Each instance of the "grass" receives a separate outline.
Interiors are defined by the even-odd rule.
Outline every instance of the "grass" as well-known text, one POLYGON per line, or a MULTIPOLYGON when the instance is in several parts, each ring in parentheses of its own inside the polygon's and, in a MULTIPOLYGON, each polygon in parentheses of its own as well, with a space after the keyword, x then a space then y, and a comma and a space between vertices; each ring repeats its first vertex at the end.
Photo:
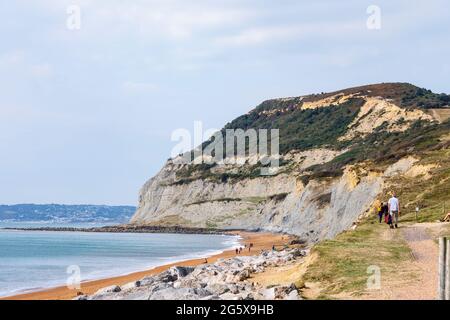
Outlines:
POLYGON ((402 177, 400 178, 393 177, 390 182, 396 190, 402 203, 402 214, 401 221, 406 222, 434 222, 444 217, 445 213, 450 212, 450 148, 428 152, 422 155, 422 159, 418 163, 419 165, 436 164, 439 166, 431 170, 429 179, 425 179, 420 176, 413 178, 402 177), (415 209, 419 205, 420 211, 416 221, 415 209))
POLYGON ((267 201, 272 200, 276 202, 284 200, 287 197, 288 193, 279 193, 281 194, 277 194, 270 196, 264 197, 256 196, 241 198, 228 198, 206 199, 193 202, 183 205, 185 206, 198 205, 207 203, 218 202, 247 202, 254 205, 258 205, 267 201))
MULTIPOLYGON (((410 250, 406 242, 395 232, 393 239, 386 239, 383 235, 388 227, 384 224, 380 225, 376 222, 368 220, 362 224, 354 231, 347 231, 337 236, 335 239, 323 241, 313 248, 312 252, 319 256, 308 268, 304 278, 305 281, 316 283, 319 282, 322 289, 322 294, 317 298, 324 299, 331 299, 335 296, 340 294, 361 295, 366 291, 366 284, 369 276, 368 269, 369 266, 376 266, 380 267, 383 281, 388 281, 389 277, 396 272, 402 263, 407 263, 412 260, 410 250)), ((410 274, 412 279, 414 274, 410 274)))

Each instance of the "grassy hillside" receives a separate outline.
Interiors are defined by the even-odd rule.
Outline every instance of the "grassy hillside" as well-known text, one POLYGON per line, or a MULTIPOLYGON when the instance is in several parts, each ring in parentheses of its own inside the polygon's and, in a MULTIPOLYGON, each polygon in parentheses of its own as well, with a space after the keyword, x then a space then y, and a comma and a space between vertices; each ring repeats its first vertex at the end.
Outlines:
MULTIPOLYGON (((368 161, 387 164, 392 163, 408 154, 417 154, 445 147, 449 142, 442 143, 438 138, 444 133, 450 131, 450 120, 439 125, 437 122, 417 121, 407 130, 403 132, 390 132, 385 129, 390 124, 386 122, 371 133, 365 136, 358 136, 352 140, 339 140, 346 133, 349 125, 357 116, 365 102, 364 97, 382 97, 406 109, 434 109, 448 107, 450 95, 433 93, 428 90, 405 83, 386 83, 352 88, 330 93, 315 94, 301 97, 267 100, 248 113, 239 117, 226 125, 221 131, 225 137, 225 129, 269 129, 276 128, 280 130, 280 153, 284 155, 293 150, 305 150, 317 148, 325 148, 339 150, 347 149, 347 152, 327 163, 309 168, 309 173, 301 177, 306 182, 313 178, 340 176, 345 165, 368 161), (330 97, 334 98, 340 95, 355 95, 337 105, 330 102, 329 106, 323 106, 319 108, 301 109, 303 103, 313 103, 330 97)), ((224 182, 230 179, 235 180, 258 177, 260 170, 259 166, 243 167, 236 172, 230 173, 213 173, 214 164, 191 165, 177 173, 178 183, 187 183, 196 178, 200 178, 224 182)), ((283 172, 289 171, 297 173, 295 164, 282 161, 283 172)), ((215 140, 211 139, 203 144, 203 148, 215 140)))
MULTIPOLYGON (((322 292, 318 298, 329 299, 340 297, 356 297, 363 294, 367 294, 366 282, 368 278, 367 268, 371 265, 379 266, 383 275, 383 281, 388 282, 402 281, 406 283, 417 280, 418 272, 411 268, 412 259, 409 248, 402 235, 401 230, 389 230, 386 225, 377 223, 377 217, 373 212, 353 231, 347 231, 339 235, 334 239, 321 242, 313 248, 313 253, 317 255, 317 259, 310 265, 302 280, 312 282, 319 286, 322 292)), ((380 196, 380 200, 385 201, 390 195, 390 190, 395 190, 401 202, 401 211, 400 224, 401 228, 414 223, 435 222, 442 218, 446 212, 450 212, 450 132, 448 122, 440 126, 402 136, 398 145, 402 145, 419 161, 414 164, 418 168, 429 168, 416 176, 398 175, 387 179, 385 190, 380 196), (416 218, 415 207, 420 206, 420 211, 416 218)), ((437 227, 447 230, 443 235, 448 235, 448 224, 437 223, 437 227)), ((382 165, 385 160, 382 156, 377 163, 368 164, 372 166, 382 165)), ((389 150, 384 150, 380 154, 390 154, 389 150)), ((397 287, 401 288, 401 284, 396 283, 397 287)))

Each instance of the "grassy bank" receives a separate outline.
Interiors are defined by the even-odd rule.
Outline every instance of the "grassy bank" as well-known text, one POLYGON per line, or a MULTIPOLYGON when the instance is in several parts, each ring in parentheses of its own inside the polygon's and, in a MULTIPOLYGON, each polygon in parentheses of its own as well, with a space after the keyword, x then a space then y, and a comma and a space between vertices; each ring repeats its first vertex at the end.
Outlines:
MULTIPOLYGON (((411 260, 411 252, 398 230, 388 230, 386 223, 378 224, 373 218, 364 222, 355 231, 347 231, 339 235, 335 239, 323 241, 315 246, 311 252, 318 256, 309 266, 303 278, 305 282, 314 284, 320 288, 319 296, 311 297, 306 296, 306 298, 332 299, 338 297, 356 297, 367 292, 367 281, 371 273, 367 271, 370 266, 379 266, 382 276, 382 281, 391 281, 403 264, 407 265, 411 260)), ((409 271, 405 267, 402 277, 406 279, 414 279, 415 275, 413 271, 409 271)))
POLYGON ((435 166, 427 175, 414 177, 410 178, 406 177, 399 177, 393 178, 391 182, 396 190, 402 204, 403 222, 434 222, 442 218, 448 212, 450 212, 450 149, 444 149, 425 153, 417 164, 424 166, 435 166), (415 206, 419 206, 420 210, 416 221, 415 206))

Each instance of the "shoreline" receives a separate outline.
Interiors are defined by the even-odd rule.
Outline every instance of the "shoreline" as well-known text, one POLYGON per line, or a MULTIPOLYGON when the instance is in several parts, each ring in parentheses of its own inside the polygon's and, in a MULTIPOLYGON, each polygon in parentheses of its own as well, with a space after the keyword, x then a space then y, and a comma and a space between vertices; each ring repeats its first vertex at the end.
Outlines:
MULTIPOLYGON (((61 286, 25 293, 15 294, 11 296, 1 297, 0 300, 66 300, 73 299, 80 292, 84 294, 91 295, 103 288, 113 285, 123 285, 127 283, 139 280, 147 276, 158 274, 174 266, 196 266, 205 263, 204 258, 199 259, 191 259, 163 265, 142 271, 139 271, 124 275, 115 276, 102 279, 82 281, 80 289, 70 289, 65 286, 61 286)), ((259 254, 261 250, 267 250, 272 248, 272 245, 281 246, 289 243, 292 237, 288 235, 263 232, 237 231, 227 232, 228 235, 236 235, 242 237, 239 241, 242 247, 247 244, 253 243, 253 249, 249 252, 245 248, 240 255, 245 256, 259 254)), ((221 258, 228 258, 236 256, 235 250, 224 250, 223 252, 207 257, 208 263, 212 263, 221 258)))

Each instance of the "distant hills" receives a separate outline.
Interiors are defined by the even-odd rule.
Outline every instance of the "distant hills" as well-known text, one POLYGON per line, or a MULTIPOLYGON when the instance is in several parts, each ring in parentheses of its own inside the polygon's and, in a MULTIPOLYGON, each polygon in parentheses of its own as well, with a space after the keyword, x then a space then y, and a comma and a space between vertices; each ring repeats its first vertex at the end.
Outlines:
POLYGON ((137 208, 130 206, 117 206, 95 205, 72 205, 50 204, 18 204, 16 205, 0 205, 0 221, 20 222, 24 221, 31 222, 40 221, 44 222, 69 223, 96 222, 104 222, 127 223, 137 208))

